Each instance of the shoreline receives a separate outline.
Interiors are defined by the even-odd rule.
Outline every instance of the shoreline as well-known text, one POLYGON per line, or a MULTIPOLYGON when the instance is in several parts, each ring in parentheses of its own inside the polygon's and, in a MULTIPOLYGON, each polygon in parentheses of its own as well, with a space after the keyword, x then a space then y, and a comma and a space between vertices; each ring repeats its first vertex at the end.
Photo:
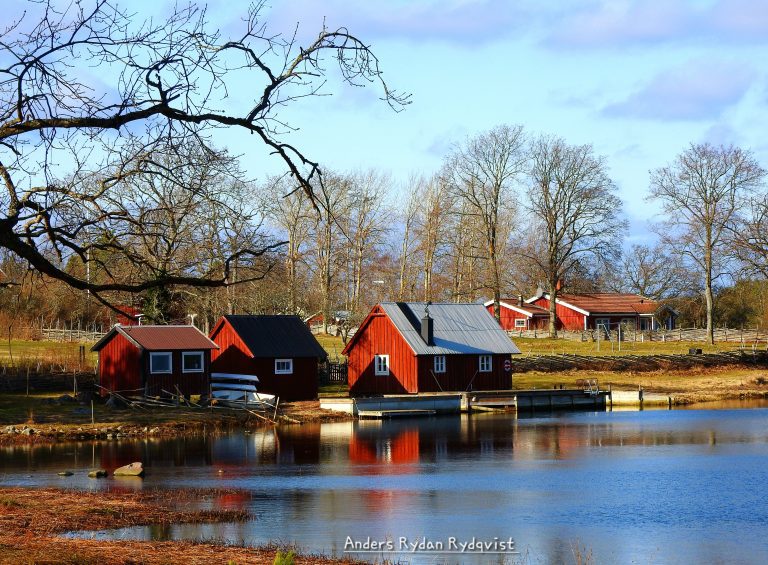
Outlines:
MULTIPOLYGON (((255 517, 243 509, 213 510, 199 509, 200 503, 231 495, 252 496, 248 493, 231 489, 154 489, 138 492, 113 490, 94 492, 54 488, 14 487, 0 487, 0 563, 34 562, 57 563, 141 563, 154 564, 181 562, 190 564, 217 563, 272 563, 278 551, 292 549, 277 545, 255 546, 239 546, 207 541, 113 541, 61 537, 68 532, 90 532, 134 526, 162 526, 189 523, 245 522, 255 517)), ((358 562, 296 552, 295 564, 321 565, 335 563, 354 563, 358 562)))

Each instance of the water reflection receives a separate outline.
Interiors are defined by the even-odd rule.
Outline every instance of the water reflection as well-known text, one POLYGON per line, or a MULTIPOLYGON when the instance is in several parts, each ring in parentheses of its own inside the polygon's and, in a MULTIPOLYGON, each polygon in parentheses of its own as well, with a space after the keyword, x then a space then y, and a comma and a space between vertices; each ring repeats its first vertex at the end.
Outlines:
POLYGON ((247 434, 237 433, 170 440, 117 441, 7 448, 0 451, 0 481, 4 484, 52 484, 94 489, 115 487, 116 480, 87 480, 84 470, 99 466, 109 469, 139 459, 147 465, 147 478, 124 483, 126 488, 161 487, 235 487, 244 491, 220 495, 213 503, 217 507, 249 509, 258 519, 246 524, 188 525, 124 530, 110 535, 158 539, 215 537, 237 542, 296 541, 309 550, 341 555, 346 537, 421 536, 444 540, 449 536, 514 537, 520 549, 529 552, 533 562, 568 562, 578 545, 598 562, 768 562, 768 503, 758 490, 768 479, 768 409, 749 410, 576 413, 527 418, 490 414, 405 420, 351 422, 271 428, 247 434), (77 473, 64 481, 54 474, 65 468, 77 473))

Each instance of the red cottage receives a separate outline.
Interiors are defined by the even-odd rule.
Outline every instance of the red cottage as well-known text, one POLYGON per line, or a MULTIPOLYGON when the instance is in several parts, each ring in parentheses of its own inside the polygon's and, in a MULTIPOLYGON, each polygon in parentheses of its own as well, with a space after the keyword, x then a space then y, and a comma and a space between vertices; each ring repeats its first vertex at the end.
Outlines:
MULTIPOLYGON (((574 294, 562 293, 557 295, 556 306, 557 329, 573 330, 610 329, 615 330, 621 323, 625 328, 644 331, 675 328, 678 313, 669 306, 636 294, 618 293, 606 293, 574 294)), ((550 294, 542 292, 526 301, 529 305, 534 305, 549 311, 550 294)))
POLYGON ((91 348, 99 354, 99 379, 103 396, 109 391, 131 394, 142 394, 150 396, 162 395, 164 390, 175 395, 177 386, 183 395, 209 394, 211 351, 218 347, 194 326, 123 326, 117 325, 91 348))
MULTIPOLYGON (((503 329, 509 331, 540 330, 548 329, 549 317, 549 311, 535 304, 527 304, 520 295, 517 299, 509 299, 505 298, 500 301, 500 324, 503 329)), ((494 313, 494 304, 492 300, 483 304, 492 316, 494 313)))
POLYGON ((432 392, 511 389, 512 379, 509 363, 505 363, 511 354, 520 354, 519 350, 481 304, 436 304, 393 302, 385 302, 374 307, 343 351, 348 357, 348 379, 351 396, 432 392))
POLYGON ((318 391, 318 361, 327 357, 326 353, 299 317, 280 315, 271 316, 241 315, 226 315, 221 318, 210 334, 211 339, 219 346, 219 350, 212 353, 212 371, 217 372, 255 375, 259 378, 258 391, 273 394, 287 401, 316 399, 318 391))

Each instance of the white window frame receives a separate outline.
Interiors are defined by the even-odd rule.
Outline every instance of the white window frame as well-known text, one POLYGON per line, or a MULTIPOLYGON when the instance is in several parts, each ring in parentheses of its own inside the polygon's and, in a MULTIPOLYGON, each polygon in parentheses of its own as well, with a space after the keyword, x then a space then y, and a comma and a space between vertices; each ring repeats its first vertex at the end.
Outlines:
POLYGON ((526 321, 528 321, 524 318, 517 318, 514 320, 515 324, 514 325, 516 329, 519 328, 525 328, 526 326, 526 321))
POLYGON ((390 366, 389 359, 391 357, 387 354, 375 354, 374 357, 374 372, 376 376, 386 376, 390 375, 390 366))
POLYGON ((492 355, 479 355, 479 373, 487 373, 492 372, 492 355))
POLYGON ((173 365, 172 352, 150 352, 150 374, 171 374, 173 371, 173 365), (154 360, 161 357, 166 357, 168 360, 168 370, 155 370, 154 365, 154 360))
POLYGON ((435 374, 442 374, 446 372, 446 355, 435 355, 433 362, 433 369, 435 374))
POLYGON ((275 366, 274 370, 275 374, 293 374, 293 358, 282 358, 280 359, 275 359, 275 366), (287 364, 286 368, 279 369, 277 364, 287 364))
POLYGON ((182 357, 182 373, 203 373, 205 370, 205 359, 203 351, 185 351, 181 353, 182 357), (200 369, 188 369, 186 366, 186 358, 193 356, 199 357, 200 361, 200 369))

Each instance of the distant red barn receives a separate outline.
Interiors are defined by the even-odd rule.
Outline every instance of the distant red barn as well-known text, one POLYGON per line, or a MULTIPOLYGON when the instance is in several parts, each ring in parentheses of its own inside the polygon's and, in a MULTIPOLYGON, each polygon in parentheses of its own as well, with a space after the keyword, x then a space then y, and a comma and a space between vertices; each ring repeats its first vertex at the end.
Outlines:
POLYGON ((503 361, 509 360, 511 354, 520 354, 519 350, 481 304, 430 304, 427 311, 425 303, 385 302, 374 307, 343 351, 348 357, 348 379, 351 396, 432 392, 510 389, 513 376, 503 361))
POLYGON ((103 396, 109 391, 132 394, 162 395, 164 390, 176 395, 176 387, 185 395, 209 393, 211 352, 218 347, 194 326, 125 326, 116 325, 91 348, 99 354, 99 379, 103 396))
MULTIPOLYGON (((677 313, 668 306, 637 294, 621 293, 602 293, 578 294, 558 293, 556 300, 557 329, 574 330, 586 330, 602 328, 616 329, 619 325, 642 331, 664 329, 675 329, 677 313)), ((549 293, 541 293, 525 301, 528 305, 537 306, 548 312, 550 302, 549 293)))
POLYGON ((259 379, 258 391, 278 396, 284 401, 317 399, 318 387, 318 362, 327 357, 326 353, 299 317, 282 315, 265 316, 247 315, 226 315, 221 318, 209 336, 220 348, 212 354, 212 372, 256 375, 259 379))
MULTIPOLYGON (((548 328, 549 318, 549 312, 540 306, 526 303, 520 296, 516 299, 511 299, 505 298, 500 301, 500 324, 503 329, 508 331, 535 330, 543 330, 548 328)), ((492 316, 494 313, 494 304, 492 300, 483 304, 492 316)))

